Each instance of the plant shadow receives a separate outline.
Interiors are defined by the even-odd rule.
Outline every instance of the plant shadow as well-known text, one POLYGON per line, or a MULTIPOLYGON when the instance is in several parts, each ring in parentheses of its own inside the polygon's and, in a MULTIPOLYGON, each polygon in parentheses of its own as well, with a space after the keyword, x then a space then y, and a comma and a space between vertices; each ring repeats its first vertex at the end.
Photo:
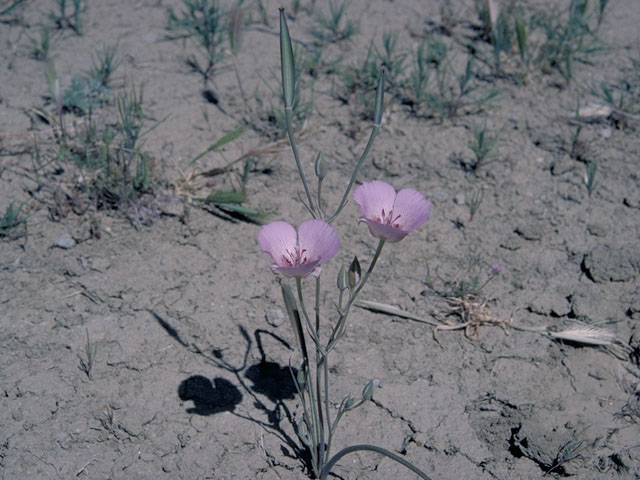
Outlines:
POLYGON ((226 358, 222 349, 213 346, 203 349, 186 340, 174 326, 156 312, 150 311, 154 318, 170 337, 188 350, 201 356, 214 366, 233 376, 233 380, 219 376, 212 379, 204 375, 193 375, 183 380, 177 388, 178 396, 182 402, 192 401, 194 406, 186 408, 186 413, 206 416, 226 412, 259 425, 279 438, 284 443, 281 447, 282 453, 292 459, 302 462, 305 468, 310 468, 310 454, 306 446, 294 438, 299 432, 292 413, 283 401, 295 399, 297 392, 294 379, 299 370, 289 365, 282 365, 269 359, 264 346, 265 339, 274 340, 289 350, 293 350, 289 343, 274 333, 263 329, 256 329, 251 336, 243 326, 238 327, 245 344, 242 361, 237 365, 226 358), (253 401, 253 407, 265 414, 265 420, 241 412, 237 407, 242 403, 243 395, 248 395, 253 401), (257 347, 260 360, 253 364, 249 364, 249 356, 252 350, 257 347), (296 434, 293 438, 283 426, 283 421, 288 423, 296 434))

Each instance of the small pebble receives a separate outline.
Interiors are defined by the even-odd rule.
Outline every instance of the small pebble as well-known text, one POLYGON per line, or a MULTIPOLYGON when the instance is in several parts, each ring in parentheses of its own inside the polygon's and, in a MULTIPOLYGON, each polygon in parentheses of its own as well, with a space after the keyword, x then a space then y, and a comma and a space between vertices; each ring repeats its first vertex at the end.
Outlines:
POLYGON ((65 249, 69 249, 73 247, 76 243, 69 233, 63 233, 55 239, 52 245, 54 247, 65 249))
POLYGON ((266 312, 265 318, 268 324, 274 327, 278 327, 283 323, 285 319, 285 315, 283 311, 279 309, 271 309, 266 312))

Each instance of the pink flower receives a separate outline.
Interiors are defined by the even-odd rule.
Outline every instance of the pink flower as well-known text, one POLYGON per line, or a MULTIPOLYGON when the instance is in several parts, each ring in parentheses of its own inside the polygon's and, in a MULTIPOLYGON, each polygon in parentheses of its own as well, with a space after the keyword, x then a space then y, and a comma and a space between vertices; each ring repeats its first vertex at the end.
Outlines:
POLYGON ((297 232, 289 223, 278 221, 263 226, 258 233, 258 242, 263 251, 271 256, 275 263, 271 268, 288 277, 303 278, 311 274, 319 275, 320 271, 319 265, 328 261, 335 256, 339 247, 339 239, 334 229, 324 221, 312 219, 302 223, 297 232))
POLYGON ((421 193, 416 190, 408 188, 396 193, 392 186, 382 181, 364 182, 354 193, 354 201, 360 205, 362 214, 360 221, 366 222, 372 235, 392 243, 399 241, 412 231, 426 222, 429 216, 431 204, 421 193))

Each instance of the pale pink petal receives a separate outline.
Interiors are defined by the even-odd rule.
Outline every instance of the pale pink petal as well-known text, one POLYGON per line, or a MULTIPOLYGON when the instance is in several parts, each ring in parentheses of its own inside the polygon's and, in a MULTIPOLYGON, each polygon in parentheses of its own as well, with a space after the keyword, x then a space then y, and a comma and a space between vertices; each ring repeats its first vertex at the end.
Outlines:
POLYGON ((294 227, 287 223, 282 221, 276 221, 263 226, 258 233, 258 241, 260 246, 264 252, 270 254, 278 267, 288 266, 283 259, 289 258, 289 252, 294 252, 297 245, 297 235, 294 227))
POLYGON ((406 236, 408 232, 403 231, 399 229, 395 228, 391 225, 379 223, 373 220, 365 219, 364 220, 367 224, 372 235, 377 238, 383 239, 391 243, 394 243, 399 241, 406 236))
POLYGON ((390 185, 381 181, 373 181, 369 182, 365 182, 354 191, 354 200, 361 208, 362 215, 367 219, 378 220, 382 218, 382 210, 387 216, 392 209, 396 195, 394 188, 390 185))
POLYGON ((312 219, 306 221, 301 224, 298 230, 298 243, 301 254, 301 256, 309 261, 318 261, 318 263, 323 263, 329 260, 335 256, 339 248, 339 239, 334 229, 327 223, 320 220, 312 219))
POLYGON ((400 191, 397 196, 393 208, 393 215, 394 219, 393 223, 399 225, 400 229, 408 233, 419 227, 426 222, 429 216, 431 205, 429 201, 419 192, 414 189, 408 188, 400 191))
POLYGON ((315 270, 319 270, 318 263, 320 262, 316 260, 301 265, 288 267, 274 266, 273 269, 279 272, 288 277, 293 278, 304 278, 311 274, 315 274, 315 270))

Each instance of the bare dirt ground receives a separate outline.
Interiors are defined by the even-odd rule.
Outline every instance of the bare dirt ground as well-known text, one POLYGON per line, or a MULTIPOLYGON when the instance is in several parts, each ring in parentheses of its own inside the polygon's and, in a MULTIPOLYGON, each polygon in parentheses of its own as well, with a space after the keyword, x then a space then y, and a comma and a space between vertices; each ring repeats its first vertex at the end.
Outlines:
MULTIPOLYGON (((269 220, 304 221, 308 215, 297 199, 299 185, 288 143, 281 140, 268 106, 279 106, 278 1, 243 2, 242 42, 236 59, 248 104, 243 103, 229 51, 224 52, 214 76, 207 83, 184 62, 197 52, 195 42, 167 30, 167 9, 183 10, 178 0, 89 1, 80 36, 69 28, 57 31, 46 62, 33 57, 30 45, 56 2, 28 0, 0 19, 0 215, 17 206, 25 222, 4 230, 0 239, 0 470, 1 479, 299 479, 307 476, 293 424, 301 415, 287 366, 298 362, 277 282, 255 238, 259 227, 197 200, 210 193, 245 186, 247 206, 267 212, 269 220), (151 184, 129 201, 106 202, 104 190, 95 195, 92 173, 60 153, 60 129, 45 72, 54 64, 62 91, 96 62, 96 52, 116 43, 118 63, 108 89, 115 94, 133 86, 144 86, 144 143, 139 144, 153 168, 151 184), (250 126, 238 139, 193 161, 213 143, 242 124, 250 126), (225 166, 249 152, 252 161, 225 166)), ((575 64, 568 86, 557 69, 531 66, 526 76, 494 75, 488 63, 474 62, 473 83, 478 93, 495 88, 499 94, 480 106, 465 106, 453 117, 437 115, 426 107, 413 111, 390 80, 381 132, 358 178, 420 189, 434 205, 427 224, 398 244, 388 245, 361 298, 391 305, 430 322, 461 326, 459 299, 477 303, 468 329, 434 331, 431 325, 362 309, 353 311, 346 336, 332 357, 332 388, 336 402, 349 393, 357 396, 368 379, 380 380, 372 401, 346 415, 334 448, 371 442, 394 451, 422 468, 432 479, 527 479, 570 476, 582 479, 640 479, 640 215, 638 109, 640 4, 635 0, 611 1, 596 36, 606 48, 575 64), (562 340, 511 326, 555 332, 592 326, 608 331, 611 345, 600 346, 562 340), (467 143, 481 122, 498 138, 490 162, 473 172, 473 154, 467 143), (620 85, 626 78, 632 103, 614 110, 591 90, 603 83, 620 85), (575 115, 578 108, 598 104, 594 115, 575 115), (595 163, 592 189, 584 180, 595 163), (473 199, 482 201, 471 219, 473 199)), ((421 39, 446 43, 456 69, 470 53, 490 59, 490 45, 481 38, 478 13, 471 0, 352 0, 344 15, 360 26, 354 37, 328 45, 303 75, 303 97, 314 104, 297 130, 309 176, 317 151, 324 151, 330 170, 324 186, 329 203, 336 204, 370 131, 366 95, 345 91, 339 69, 363 63, 372 42, 380 53, 382 33, 397 34, 396 58, 405 53, 406 76, 421 39)), ((351 201, 336 224, 342 250, 322 271, 330 287, 340 266, 356 256, 367 266, 377 243, 357 221, 359 210, 351 201)), ((336 479, 412 478, 402 467, 372 454, 346 456, 334 469, 336 479)), ((320 1, 297 12, 285 1, 292 35, 304 53, 312 54, 317 16, 329 7, 320 1)), ((90 114, 99 125, 117 121, 117 104, 113 96, 90 114)), ((62 115, 70 136, 86 127, 88 114, 64 108, 62 115)), ((570 1, 526 2, 527 6, 566 15, 570 1)), ((514 42, 504 70, 518 59, 514 42)), ((229 13, 234 2, 222 1, 221 10, 229 13)))

